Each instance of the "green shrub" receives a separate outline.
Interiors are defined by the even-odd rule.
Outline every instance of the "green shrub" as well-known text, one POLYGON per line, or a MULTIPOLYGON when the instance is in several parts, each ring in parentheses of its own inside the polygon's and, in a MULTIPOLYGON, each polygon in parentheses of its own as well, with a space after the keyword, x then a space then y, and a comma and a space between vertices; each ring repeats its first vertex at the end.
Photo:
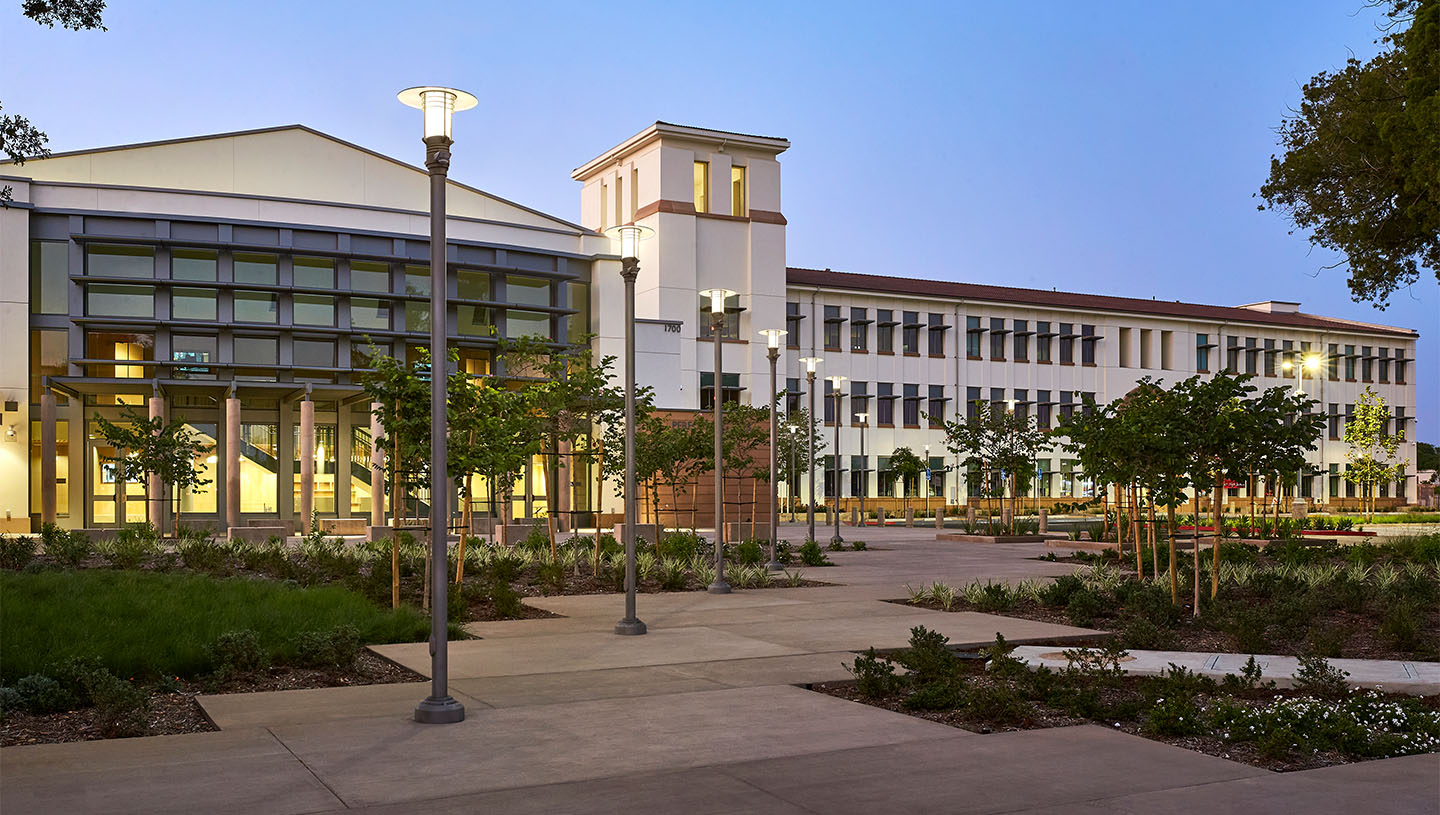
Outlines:
POLYGON ((1300 656, 1299 665, 1294 675, 1294 687, 1299 692, 1329 699, 1339 699, 1349 694, 1349 686, 1347 681, 1348 673, 1330 665, 1325 658, 1312 655, 1300 656))
POLYGON ((808 540, 798 549, 798 555, 803 565, 814 567, 826 566, 832 564, 817 542, 813 540, 808 540))
POLYGON ((1423 619, 1418 608, 1406 600, 1389 603, 1378 629, 1380 635, 1398 651, 1411 652, 1419 649, 1423 641, 1423 619))
POLYGON ((908 649, 900 653, 897 657, 901 664, 909 670, 912 684, 919 686, 953 677, 958 673, 959 665, 958 660, 948 647, 948 637, 937 631, 933 631, 921 626, 911 627, 911 633, 908 649))
POLYGON ((1265 653, 1270 647, 1267 632, 1268 617, 1265 611, 1255 608, 1236 608, 1222 626, 1222 630, 1234 638, 1236 650, 1240 653, 1265 653))
POLYGON ((71 657, 46 666, 45 674, 58 682, 63 689, 74 697, 79 706, 93 704, 91 689, 101 676, 110 674, 96 657, 71 657))
POLYGON ((1387 699, 1377 692, 1359 692, 1337 700, 1321 700, 1307 697, 1278 699, 1262 705, 1249 706, 1229 699, 1219 699, 1212 712, 1212 725, 1224 740, 1255 743, 1264 757, 1278 758, 1332 751, 1359 758, 1378 758, 1429 752, 1440 739, 1440 715, 1414 699, 1387 699))
POLYGON ((1086 588, 1084 582, 1079 576, 1072 574, 1066 574, 1055 578, 1052 582, 1041 589, 1040 594, 1040 601, 1047 606, 1060 607, 1065 607, 1073 594, 1086 588))
POLYGON ((176 543, 176 550, 182 562, 189 568, 204 571, 216 571, 222 568, 228 560, 229 552, 228 547, 213 538, 206 531, 201 533, 182 536, 176 543))
POLYGON ((42 674, 32 674, 19 680, 15 687, 24 708, 33 714, 43 714, 60 712, 72 709, 79 703, 76 697, 60 685, 56 680, 42 674))
POLYGON ((1007 642, 1001 633, 997 631, 995 642, 981 650, 986 659, 986 671, 999 678, 1013 679, 1025 676, 1028 672, 1027 665, 1012 655, 1014 646, 1007 642))
POLYGON ((1311 625, 1306 637, 1306 651, 1311 654, 1329 658, 1338 658, 1342 656, 1344 648, 1350 637, 1350 630, 1343 626, 1334 626, 1326 624, 1311 625))
POLYGON ((1177 646, 1178 641, 1175 634, 1171 629, 1160 626, 1144 617, 1127 618, 1119 634, 1120 641, 1127 648, 1151 650, 1168 650, 1177 646))
POLYGON ((917 685, 914 689, 902 702, 903 706, 912 710, 949 710, 960 706, 963 697, 964 686, 958 677, 948 677, 917 685))
POLYGON ((731 547, 730 553, 733 561, 742 565, 754 565, 764 563, 766 559, 766 553, 759 540, 749 539, 731 547))
POLYGON ((563 591, 566 585, 566 576, 565 569, 561 563, 554 561, 542 561, 536 568, 536 576, 543 587, 550 592, 559 593, 563 591))
POLYGON ((1197 735, 1207 731, 1208 727, 1200 708, 1192 697, 1166 696, 1157 699, 1151 706, 1148 714, 1142 722, 1142 728, 1148 733, 1159 736, 1178 737, 1197 735))
POLYGON ((149 731, 147 716, 148 704, 148 695, 132 683, 106 672, 96 678, 90 689, 95 709, 97 726, 103 735, 110 738, 142 736, 149 731))
POLYGON ((123 569, 136 569, 161 552, 157 536, 153 534, 153 528, 138 525, 119 530, 115 538, 107 545, 107 555, 112 564, 123 569))
POLYGON ((523 616, 523 606, 520 596, 510 584, 504 581, 493 580, 490 587, 489 595, 497 616, 503 619, 516 619, 523 616))
POLYGON ((881 698, 897 692, 901 680, 896 676, 894 665, 888 660, 878 655, 873 647, 856 657, 852 666, 842 664, 849 673, 855 677, 857 691, 862 698, 881 698))
POLYGON ((0 686, 0 722, 6 718, 13 712, 23 710, 24 706, 23 698, 19 692, 15 688, 7 686, 0 686))
POLYGON ((0 568, 16 570, 22 569, 32 561, 37 551, 37 542, 33 537, 25 535, 9 536, 0 533, 0 568))
POLYGON ((685 562, 681 560, 667 557, 660 560, 658 567, 660 587, 665 591, 683 591, 688 587, 689 575, 685 562))
POLYGON ((690 561, 701 549, 707 542, 697 534, 687 531, 672 531, 664 534, 657 549, 657 556, 674 558, 686 562, 690 561))
POLYGON ((832 540, 826 548, 830 551, 838 552, 839 551, 843 551, 845 547, 843 542, 832 540))
POLYGON ((266 654, 261 648, 257 632, 249 629, 242 629, 221 634, 207 649, 207 655, 211 663, 214 674, 222 678, 226 678, 248 674, 268 667, 269 661, 266 654))
POLYGON ((854 551, 863 551, 867 550, 867 543, 864 541, 852 541, 851 546, 854 551))
MULTIPOLYGON (((325 631, 312 631, 302 632, 296 636, 294 644, 296 664, 305 667, 345 670, 353 668, 362 648, 358 631, 354 626, 344 625, 325 631)), ((451 600, 457 600, 464 608, 466 601, 462 592, 454 591, 446 596, 451 600)))
POLYGON ((73 568, 95 553, 95 547, 86 534, 79 530, 68 531, 51 524, 47 524, 42 527, 41 535, 45 553, 55 560, 73 568))
POLYGON ((1074 625, 1085 627, 1093 625, 1104 610, 1104 603, 1099 594, 1092 590, 1085 588, 1071 594, 1066 606, 1067 617, 1074 625))
POLYGON ((550 547, 550 541, 547 528, 538 524, 531 527, 526 537, 518 543, 518 547, 529 552, 548 551, 550 547))

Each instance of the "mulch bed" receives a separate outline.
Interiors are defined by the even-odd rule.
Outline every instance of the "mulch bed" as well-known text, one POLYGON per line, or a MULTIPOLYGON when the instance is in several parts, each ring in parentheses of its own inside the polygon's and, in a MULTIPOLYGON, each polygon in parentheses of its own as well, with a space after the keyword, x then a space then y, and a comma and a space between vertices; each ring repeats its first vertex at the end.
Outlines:
MULTIPOLYGON (((148 713, 149 735, 171 735, 219 730, 206 716, 196 700, 198 694, 225 694, 382 684, 423 681, 424 677, 366 650, 362 650, 352 671, 322 670, 282 666, 216 683, 206 680, 173 680, 170 692, 155 691, 150 695, 148 713)), ((95 708, 82 708, 66 712, 38 715, 21 712, 9 713, 0 725, 0 747, 97 740, 106 738, 96 725, 95 708)))

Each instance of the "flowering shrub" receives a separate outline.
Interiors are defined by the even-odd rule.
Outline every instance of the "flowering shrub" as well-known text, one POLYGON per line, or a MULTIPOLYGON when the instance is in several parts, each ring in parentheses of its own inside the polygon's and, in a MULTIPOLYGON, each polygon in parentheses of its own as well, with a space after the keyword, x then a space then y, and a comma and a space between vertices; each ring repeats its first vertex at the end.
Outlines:
POLYGON ((1440 751, 1440 714, 1411 699, 1388 700, 1377 691, 1354 692, 1341 700, 1323 700, 1312 697, 1280 698, 1267 704, 1251 707, 1227 697, 1217 701, 1211 711, 1216 733, 1225 740, 1256 743, 1264 755, 1278 758, 1301 752, 1333 751, 1356 757, 1381 758, 1440 751))

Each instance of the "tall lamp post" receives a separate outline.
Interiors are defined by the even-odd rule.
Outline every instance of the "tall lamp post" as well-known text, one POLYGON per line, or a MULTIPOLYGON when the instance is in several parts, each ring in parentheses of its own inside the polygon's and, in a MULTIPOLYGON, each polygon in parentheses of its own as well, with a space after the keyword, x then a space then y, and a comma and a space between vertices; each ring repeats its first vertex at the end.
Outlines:
POLYGON ((423 141, 426 147, 426 166, 430 179, 430 229, 431 413, 430 514, 431 551, 431 629, 432 693, 414 710, 414 720, 423 723, 452 723, 464 721, 464 706, 448 694, 448 644, 447 640, 448 534, 447 417, 446 409, 448 361, 447 334, 448 275, 446 241, 446 183, 451 154, 453 112, 475 107, 479 101, 469 93, 449 88, 429 86, 405 89, 396 96, 403 104, 423 110, 423 141))
POLYGON ((826 378, 831 384, 835 402, 833 414, 835 422, 834 429, 834 450, 833 454, 835 463, 835 497, 834 532, 830 543, 838 545, 843 544, 843 540, 840 530, 840 500, 842 492, 841 479, 840 431, 841 425, 842 383, 849 378, 842 375, 833 375, 826 378))
POLYGON ((865 451, 865 432, 868 427, 868 412, 858 412, 855 416, 860 428, 860 459, 862 463, 861 478, 859 494, 860 523, 863 527, 868 523, 864 505, 864 501, 868 487, 868 463, 865 451))
POLYGON ((639 271, 638 244, 653 235, 653 230, 633 223, 612 228, 605 233, 620 243, 621 273, 624 283, 625 353, 624 460, 624 523, 623 542, 626 559, 625 585, 626 593, 624 618, 615 624, 614 631, 617 635, 641 635, 647 633, 646 625, 638 619, 636 608, 636 533, 638 523, 635 458, 635 289, 639 271))
POLYGON ((758 332, 767 338, 767 357, 770 369, 770 378, 769 439, 770 443, 769 458, 769 502, 770 518, 769 523, 770 559, 766 566, 769 571, 782 571, 783 567, 777 559, 778 515, 778 480, 777 463, 778 391, 777 366, 781 339, 789 333, 781 329, 765 329, 758 332))
MULTIPOLYGON (((1319 371, 1322 361, 1319 354, 1307 354, 1301 363, 1297 364, 1289 358, 1282 362, 1282 369, 1288 373, 1293 369, 1296 381, 1295 394, 1301 396, 1305 395, 1303 379, 1305 372, 1315 373, 1319 371)), ((1297 469, 1293 500, 1299 500, 1301 491, 1300 484, 1301 472, 1297 469)))
POLYGON ((806 428, 808 449, 807 458, 808 481, 807 519, 808 525, 808 540, 815 540, 815 514, 814 509, 815 487, 814 457, 815 413, 815 379, 818 366, 823 360, 819 357, 806 357, 799 360, 806 366, 806 375, 808 398, 808 421, 810 426, 806 428))
POLYGON ((794 503, 795 494, 797 490, 794 482, 797 478, 795 463, 796 441, 795 437, 799 429, 794 423, 787 423, 786 429, 791 436, 790 449, 790 465, 787 476, 787 498, 792 524, 795 520, 794 503))
POLYGON ((724 578, 724 517, 723 494, 723 425, 722 402, 722 337, 724 329, 725 305, 727 299, 737 293, 720 287, 700 291, 701 296, 709 299, 711 304, 712 336, 714 347, 714 372, 712 396, 714 435, 714 505, 716 529, 715 547, 716 575, 714 582, 707 587, 708 593, 719 594, 730 593, 731 588, 724 578))

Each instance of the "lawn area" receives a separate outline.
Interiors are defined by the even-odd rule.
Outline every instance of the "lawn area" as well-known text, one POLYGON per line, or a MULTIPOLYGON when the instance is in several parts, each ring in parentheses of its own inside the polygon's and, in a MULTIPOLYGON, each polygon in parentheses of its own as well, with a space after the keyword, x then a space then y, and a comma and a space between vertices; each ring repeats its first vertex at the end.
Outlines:
POLYGON ((34 573, 0 572, 0 677, 7 685, 69 657, 96 657, 119 677, 196 677, 212 668, 205 649, 224 633, 245 629, 256 631, 261 648, 276 662, 293 658, 295 638, 299 632, 329 630, 342 625, 354 626, 363 643, 421 641, 428 635, 428 619, 413 609, 384 610, 357 593, 336 586, 304 588, 269 580, 216 578, 203 575, 91 569, 34 573))

